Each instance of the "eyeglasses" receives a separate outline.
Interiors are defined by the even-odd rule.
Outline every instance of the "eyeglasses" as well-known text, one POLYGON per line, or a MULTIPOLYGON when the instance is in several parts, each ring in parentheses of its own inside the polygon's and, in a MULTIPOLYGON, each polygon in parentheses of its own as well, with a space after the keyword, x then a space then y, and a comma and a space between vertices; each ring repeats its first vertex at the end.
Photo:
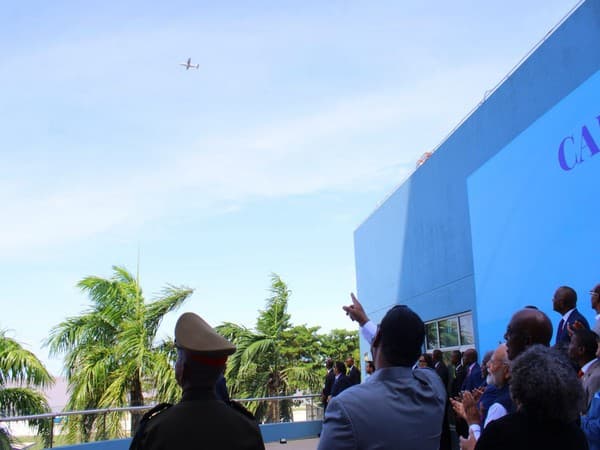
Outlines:
POLYGON ((491 366, 497 363, 499 363, 502 365, 509 365, 509 362, 507 361, 500 360, 496 360, 492 358, 492 359, 489 360, 487 364, 489 366, 491 366))
POLYGON ((592 296, 599 296, 600 294, 597 292, 593 291, 589 291, 589 294, 592 296))

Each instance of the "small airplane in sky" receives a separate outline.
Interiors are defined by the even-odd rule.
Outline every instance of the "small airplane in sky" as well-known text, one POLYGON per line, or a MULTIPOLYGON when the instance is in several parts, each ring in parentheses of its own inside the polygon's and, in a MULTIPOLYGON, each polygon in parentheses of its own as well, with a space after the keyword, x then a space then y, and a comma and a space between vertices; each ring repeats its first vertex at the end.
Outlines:
POLYGON ((191 58, 188 58, 188 59, 186 63, 180 63, 180 65, 186 67, 186 70, 189 70, 190 68, 199 69, 199 64, 191 64, 191 58))

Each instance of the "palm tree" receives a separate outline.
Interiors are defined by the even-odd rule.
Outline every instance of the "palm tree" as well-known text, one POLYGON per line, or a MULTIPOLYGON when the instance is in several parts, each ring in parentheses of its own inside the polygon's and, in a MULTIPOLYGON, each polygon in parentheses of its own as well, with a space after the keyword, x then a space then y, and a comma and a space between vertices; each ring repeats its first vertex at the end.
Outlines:
MULTIPOLYGON (((238 347, 228 362, 226 376, 230 384, 231 395, 238 398, 263 397, 290 395, 294 393, 296 387, 302 385, 318 386, 321 382, 312 369, 311 365, 301 360, 288 357, 284 351, 288 342, 293 338, 290 332, 292 327, 287 309, 288 302, 291 292, 278 275, 272 273, 270 291, 272 295, 266 301, 266 309, 259 314, 255 331, 233 323, 227 322, 217 327, 218 331, 233 342, 238 347)), ((270 401, 252 404, 247 407, 262 421, 275 422, 282 420, 291 420, 291 402, 270 401)))
MULTIPOLYGON (((178 308, 192 293, 192 289, 167 285, 156 299, 149 303, 145 301, 137 278, 124 268, 113 266, 113 276, 109 279, 93 276, 86 277, 78 283, 78 287, 89 296, 92 304, 90 309, 78 316, 69 318, 53 328, 47 341, 51 354, 65 354, 65 369, 70 395, 66 408, 70 410, 79 410, 108 407, 144 405, 144 393, 151 392, 156 393, 155 401, 174 401, 178 393, 172 367, 173 357, 173 346, 168 343, 155 344, 156 333, 165 314, 178 308)), ((120 421, 121 415, 116 413, 105 417, 89 416, 77 419, 74 415, 67 423, 70 439, 79 438, 86 441, 92 438, 100 439, 121 436, 120 421)), ((131 433, 135 430, 141 413, 131 413, 131 433)))
MULTIPOLYGON (((50 409, 45 396, 35 389, 50 387, 55 381, 37 357, 12 338, 8 337, 6 330, 0 330, 0 416, 17 416, 48 413, 50 409)), ((30 425, 35 426, 47 445, 48 441, 50 426, 49 421, 29 421, 30 425)), ((0 428, 0 449, 9 448, 10 435, 4 430, 0 428)))

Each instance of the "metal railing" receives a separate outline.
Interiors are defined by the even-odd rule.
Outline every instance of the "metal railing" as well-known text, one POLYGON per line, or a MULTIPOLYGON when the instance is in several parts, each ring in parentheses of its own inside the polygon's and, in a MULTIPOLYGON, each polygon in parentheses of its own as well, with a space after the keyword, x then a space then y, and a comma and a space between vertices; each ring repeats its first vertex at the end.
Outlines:
MULTIPOLYGON (((120 413, 143 412, 149 410, 156 405, 118 407, 103 408, 75 411, 67 411, 30 415, 7 417, 0 417, 0 423, 23 422, 34 420, 50 420, 50 443, 49 447, 53 447, 55 436, 56 419, 72 416, 102 415, 104 420, 106 420, 106 416, 111 413, 120 413)), ((273 402, 290 401, 294 404, 292 408, 293 414, 290 421, 295 422, 318 420, 323 419, 323 408, 314 400, 320 398, 320 394, 309 394, 305 395, 280 396, 270 397, 261 397, 238 399, 232 399, 243 405, 247 405, 254 402, 273 402), (304 415, 301 414, 304 409, 304 415)), ((129 430, 124 426, 125 435, 129 435, 129 430)))

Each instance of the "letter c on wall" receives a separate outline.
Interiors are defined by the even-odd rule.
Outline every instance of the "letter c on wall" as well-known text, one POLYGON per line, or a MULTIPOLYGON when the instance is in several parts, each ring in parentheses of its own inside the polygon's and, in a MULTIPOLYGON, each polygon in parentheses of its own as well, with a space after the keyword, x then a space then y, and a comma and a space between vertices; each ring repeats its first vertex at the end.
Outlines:
POLYGON ((565 145, 566 141, 570 140, 572 144, 574 144, 574 140, 573 136, 568 136, 563 139, 559 146, 558 153, 558 159, 560 167, 564 170, 568 171, 574 168, 577 163, 577 154, 573 153, 575 161, 573 165, 569 166, 566 159, 565 150, 565 145))

